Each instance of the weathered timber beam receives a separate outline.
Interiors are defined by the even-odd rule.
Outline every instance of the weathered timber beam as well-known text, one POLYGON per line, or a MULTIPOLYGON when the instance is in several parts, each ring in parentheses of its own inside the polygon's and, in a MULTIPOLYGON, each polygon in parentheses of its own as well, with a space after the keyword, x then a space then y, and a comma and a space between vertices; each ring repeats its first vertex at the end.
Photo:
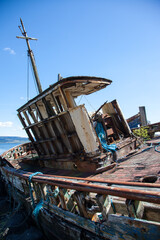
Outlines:
POLYGON ((52 217, 54 220, 54 216, 55 214, 59 218, 60 222, 62 218, 67 221, 80 227, 94 233, 99 235, 97 236, 101 236, 106 239, 140 239, 138 240, 145 239, 154 239, 159 240, 160 232, 159 234, 160 225, 159 223, 149 222, 148 222, 144 220, 135 219, 137 218, 132 219, 128 217, 120 216, 115 215, 111 214, 108 219, 107 224, 100 223, 92 221, 91 220, 77 215, 70 212, 57 207, 57 206, 46 203, 43 203, 45 207, 41 209, 40 214, 40 220, 45 219, 45 221, 49 219, 52 223, 52 217), (50 211, 47 211, 48 207, 50 211))

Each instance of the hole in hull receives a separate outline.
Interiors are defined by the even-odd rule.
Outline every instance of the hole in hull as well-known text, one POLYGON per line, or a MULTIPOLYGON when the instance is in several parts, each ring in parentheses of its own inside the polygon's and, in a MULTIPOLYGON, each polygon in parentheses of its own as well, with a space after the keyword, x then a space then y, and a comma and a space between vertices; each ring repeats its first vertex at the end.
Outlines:
POLYGON ((146 176, 142 178, 141 182, 150 183, 155 183, 157 180, 158 179, 157 176, 153 175, 149 175, 151 176, 146 176))

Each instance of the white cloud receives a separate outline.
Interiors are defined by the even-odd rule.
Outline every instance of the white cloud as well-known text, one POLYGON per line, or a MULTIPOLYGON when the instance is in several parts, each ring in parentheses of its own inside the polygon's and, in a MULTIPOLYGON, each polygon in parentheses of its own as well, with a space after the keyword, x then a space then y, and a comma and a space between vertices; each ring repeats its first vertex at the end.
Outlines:
POLYGON ((2 50, 7 51, 12 55, 15 55, 16 54, 14 50, 10 48, 7 47, 2 50))
POLYGON ((20 100, 25 100, 26 102, 27 98, 25 97, 20 97, 20 100))
POLYGON ((0 127, 12 127, 13 123, 13 122, 8 121, 6 122, 0 122, 0 127))

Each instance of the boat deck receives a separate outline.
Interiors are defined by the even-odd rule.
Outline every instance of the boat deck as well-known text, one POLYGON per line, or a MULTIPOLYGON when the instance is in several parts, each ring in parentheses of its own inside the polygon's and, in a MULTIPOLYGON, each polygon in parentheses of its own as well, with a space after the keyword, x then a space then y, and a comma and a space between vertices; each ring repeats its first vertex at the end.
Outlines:
MULTIPOLYGON (((73 171, 71 170, 58 169, 39 167, 32 165, 27 164, 27 159, 25 162, 21 162, 21 160, 14 160, 10 162, 15 168, 32 173, 37 172, 37 171, 47 175, 63 176, 74 177, 86 178, 101 179, 115 181, 130 182, 145 181, 144 178, 150 177, 150 181, 149 179, 148 182, 160 182, 159 178, 160 172, 160 153, 155 150, 155 145, 160 142, 160 138, 158 139, 154 139, 148 143, 154 145, 150 146, 146 144, 138 150, 134 150, 132 153, 127 156, 117 160, 116 165, 111 169, 107 171, 104 171, 100 173, 93 174, 93 173, 73 171)), ((29 156, 26 157, 29 158, 29 156)))
POLYGON ((127 181, 132 182, 137 181, 141 181, 144 177, 153 175, 157 177, 157 181, 160 174, 160 153, 155 151, 155 147, 150 147, 146 146, 141 149, 131 156, 126 157, 117 161, 117 166, 113 169, 103 173, 97 175, 96 178, 103 178, 106 180, 110 180, 127 181))

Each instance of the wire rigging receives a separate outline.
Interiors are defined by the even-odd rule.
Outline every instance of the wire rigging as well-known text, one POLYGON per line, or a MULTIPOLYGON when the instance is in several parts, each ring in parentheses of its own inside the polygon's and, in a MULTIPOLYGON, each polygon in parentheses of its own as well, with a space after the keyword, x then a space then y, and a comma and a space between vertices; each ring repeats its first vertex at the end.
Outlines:
POLYGON ((91 104, 85 95, 84 94, 84 98, 85 98, 87 102, 94 111, 96 111, 96 110, 91 104))

